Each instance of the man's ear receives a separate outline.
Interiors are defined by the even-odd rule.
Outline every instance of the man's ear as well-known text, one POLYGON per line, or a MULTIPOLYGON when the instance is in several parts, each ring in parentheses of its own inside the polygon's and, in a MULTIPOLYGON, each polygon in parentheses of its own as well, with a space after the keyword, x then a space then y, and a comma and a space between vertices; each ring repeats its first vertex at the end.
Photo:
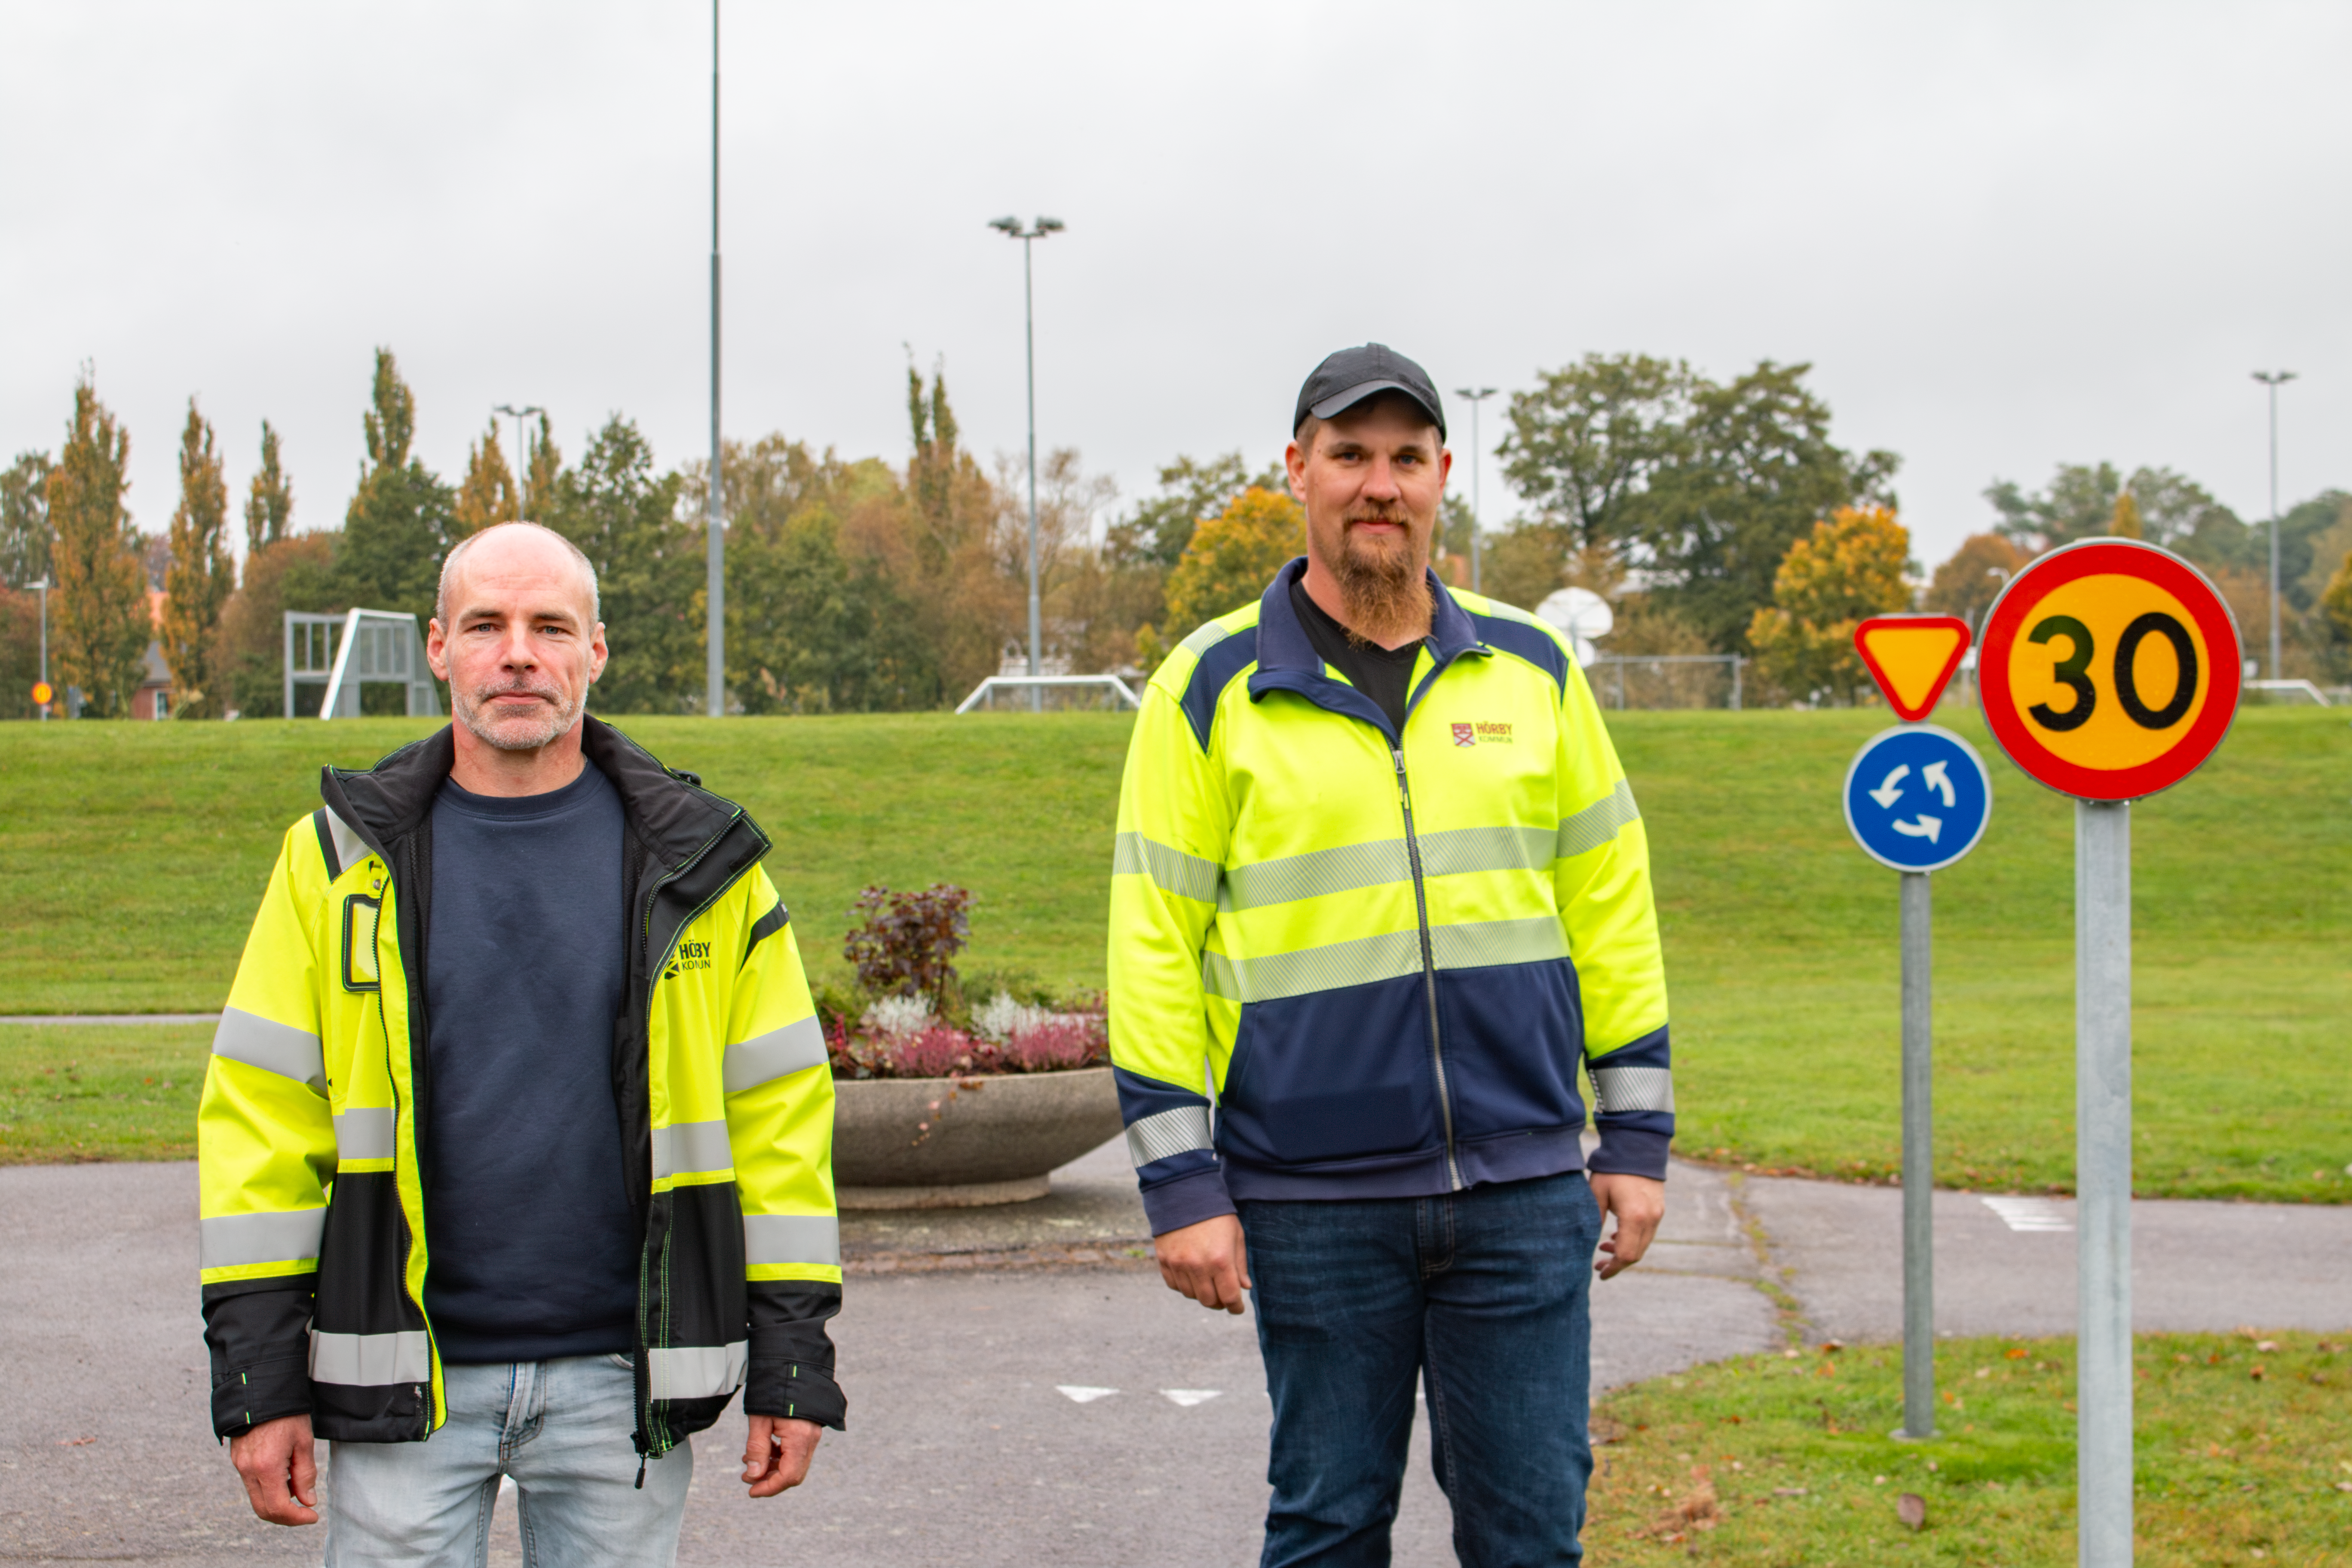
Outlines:
POLYGON ((1295 438, 1286 447, 1285 463, 1288 482, 1294 498, 1303 504, 1307 499, 1304 480, 1306 456, 1295 438))
POLYGON ((436 677, 445 682, 450 679, 446 658, 446 630, 436 616, 428 620, 425 651, 429 668, 436 677))

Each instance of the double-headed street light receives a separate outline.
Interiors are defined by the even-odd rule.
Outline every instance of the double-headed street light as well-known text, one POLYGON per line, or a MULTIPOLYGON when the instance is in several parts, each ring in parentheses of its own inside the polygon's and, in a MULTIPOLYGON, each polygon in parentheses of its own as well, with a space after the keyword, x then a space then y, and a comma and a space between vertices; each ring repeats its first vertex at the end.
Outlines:
POLYGON ((496 406, 493 412, 513 417, 517 434, 516 486, 517 521, 523 519, 524 484, 528 463, 525 430, 522 421, 529 416, 544 415, 546 411, 538 405, 529 405, 519 408, 509 405, 502 404, 496 406))
POLYGON ((1481 559, 1483 554, 1480 478, 1483 467, 1483 448, 1479 437, 1480 405, 1498 389, 1491 387, 1475 388, 1458 387, 1454 394, 1469 402, 1473 425, 1473 494, 1471 543, 1471 588, 1474 593, 1481 592, 1481 559))
MULTIPOLYGON (((1039 216, 1025 230, 1017 217, 1009 216, 992 220, 988 226, 1023 242, 1024 279, 1024 333, 1027 364, 1028 467, 1028 642, 1027 674, 1034 679, 1041 674, 1041 623, 1034 401, 1034 296, 1030 241, 1065 230, 1066 225, 1057 218, 1039 216)), ((1042 710, 1042 689, 1033 683, 1030 689, 1032 710, 1042 710)))
POLYGON ((2277 392, 2280 385, 2297 377, 2297 373, 2285 371, 2252 372, 2252 378, 2267 386, 2269 407, 2269 480, 2270 502, 2269 554, 2269 652, 2270 679, 2282 679, 2281 658, 2280 552, 2280 527, 2277 479, 2277 392))

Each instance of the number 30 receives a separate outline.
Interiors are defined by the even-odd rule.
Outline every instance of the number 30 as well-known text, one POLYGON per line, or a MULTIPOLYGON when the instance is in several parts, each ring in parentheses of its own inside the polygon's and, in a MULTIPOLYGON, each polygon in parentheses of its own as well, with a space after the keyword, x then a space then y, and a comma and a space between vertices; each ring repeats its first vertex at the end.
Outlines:
MULTIPOLYGON (((2132 620, 2118 640, 2112 663, 2116 700, 2131 721, 2147 730, 2164 730, 2179 722, 2189 710, 2199 687, 2200 667, 2193 641, 2181 623, 2169 614, 2151 610, 2132 620), (2140 644, 2150 635, 2163 635, 2174 650, 2179 671, 2174 691, 2162 708, 2151 708, 2140 698, 2133 668, 2140 644)), ((2070 641, 2069 655, 2055 665, 2052 676, 2074 693, 2073 704, 2063 711, 2039 702, 2027 710, 2037 722, 2053 731, 2064 732, 2078 729, 2089 720, 2096 706, 2096 690, 2084 674, 2094 655, 2094 640, 2084 623, 2071 616, 2048 616, 2028 632, 2028 641, 2039 645, 2062 636, 2070 641)))

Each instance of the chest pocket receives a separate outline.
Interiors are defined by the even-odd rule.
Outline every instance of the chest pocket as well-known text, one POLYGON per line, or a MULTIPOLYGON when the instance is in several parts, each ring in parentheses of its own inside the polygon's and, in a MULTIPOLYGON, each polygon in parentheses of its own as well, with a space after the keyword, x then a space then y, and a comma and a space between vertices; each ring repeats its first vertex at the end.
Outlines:
POLYGON ((343 906, 341 983, 346 990, 356 993, 380 991, 378 937, 381 900, 364 895, 348 895, 343 906))

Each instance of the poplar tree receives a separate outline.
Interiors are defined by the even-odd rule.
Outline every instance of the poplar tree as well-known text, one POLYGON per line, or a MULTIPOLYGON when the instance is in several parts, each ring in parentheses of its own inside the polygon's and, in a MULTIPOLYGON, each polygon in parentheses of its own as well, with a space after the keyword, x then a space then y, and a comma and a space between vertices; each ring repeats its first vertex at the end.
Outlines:
POLYGON ((58 591, 54 607, 53 650, 63 683, 81 689, 85 715, 127 717, 131 697, 143 679, 145 649, 152 636, 138 536, 124 504, 128 438, 113 414, 100 402, 87 370, 77 384, 68 438, 47 479, 47 510, 52 536, 52 564, 58 591))
POLYGON ((21 453, 8 468, 0 471, 0 581, 19 587, 47 576, 50 569, 50 533, 47 517, 47 485, 52 464, 47 453, 36 450, 21 453))
POLYGON ((562 456, 552 438, 548 416, 541 413, 535 439, 526 433, 521 517, 545 523, 555 508, 563 468, 562 456))
POLYGON ((218 631, 222 607, 234 585, 234 562, 226 544, 227 493, 213 430, 191 398, 179 456, 181 492, 169 531, 170 563, 166 570, 162 636, 164 657, 173 675, 173 717, 217 718, 222 713, 222 692, 216 677, 218 631))
POLYGON ((349 506, 336 567, 344 596, 352 605, 414 613, 422 626, 432 613, 441 559, 453 535, 452 491, 412 455, 415 416, 415 396, 401 377, 392 352, 376 350, 370 410, 363 418, 367 454, 358 488, 349 506))
POLYGON ((281 468, 279 437, 265 418, 261 426, 260 468, 251 479, 245 513, 249 556, 288 537, 293 502, 289 485, 281 468))
POLYGON ((516 481, 500 447, 495 416, 481 441, 469 447, 467 471, 455 500, 452 539, 461 539, 499 522, 514 521, 522 516, 516 481))

